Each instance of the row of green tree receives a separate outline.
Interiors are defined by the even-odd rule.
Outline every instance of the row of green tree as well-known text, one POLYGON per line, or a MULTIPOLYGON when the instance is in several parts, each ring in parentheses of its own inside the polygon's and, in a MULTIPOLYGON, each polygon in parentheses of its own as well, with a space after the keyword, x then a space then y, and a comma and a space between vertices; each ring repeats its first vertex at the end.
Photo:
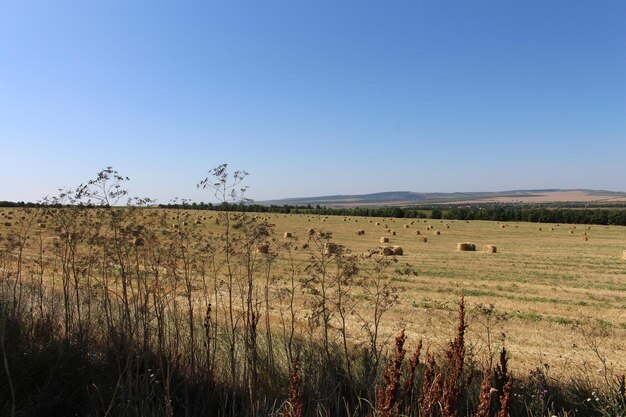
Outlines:
POLYGON ((603 209, 591 209, 555 208, 549 207, 516 205, 506 206, 499 205, 459 208, 439 208, 430 206, 406 208, 395 207, 375 208, 332 208, 317 206, 295 206, 291 205, 279 206, 267 206, 256 204, 230 204, 226 203, 217 205, 201 203, 175 204, 160 205, 161 208, 177 208, 207 210, 234 211, 268 213, 351 216, 408 218, 421 218, 463 220, 517 221, 524 222, 588 224, 611 225, 626 225, 626 209, 621 208, 603 209))

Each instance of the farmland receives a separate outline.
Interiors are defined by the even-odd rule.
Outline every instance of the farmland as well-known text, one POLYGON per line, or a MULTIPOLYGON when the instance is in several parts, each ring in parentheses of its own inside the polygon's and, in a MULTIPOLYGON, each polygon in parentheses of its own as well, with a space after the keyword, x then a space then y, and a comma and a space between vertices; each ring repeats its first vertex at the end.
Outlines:
MULTIPOLYGON (((289 244, 289 252, 297 262, 304 263, 311 254, 301 248, 309 241, 308 229, 331 233, 330 241, 342 245, 350 255, 366 254, 380 246, 379 238, 389 237, 389 245, 400 245, 404 252, 391 267, 391 284, 398 295, 398 303, 391 308, 382 325, 383 332, 388 336, 405 327, 410 339, 422 338, 429 344, 442 347, 451 335, 459 298, 464 294, 468 306, 470 326, 469 338, 480 354, 484 354, 487 324, 495 338, 492 342, 507 347, 518 371, 529 371, 547 363, 558 373, 568 374, 574 370, 602 367, 598 353, 618 375, 626 370, 626 261, 621 257, 626 244, 626 228, 617 226, 587 226, 583 225, 448 221, 438 220, 291 215, 249 215, 271 224, 270 249, 277 257, 272 272, 270 303, 276 321, 285 300, 278 296, 288 287, 288 260, 283 245, 289 244), (458 242, 474 242, 478 250, 474 252, 459 252, 455 250, 458 242), (497 254, 482 253, 482 247, 488 244, 496 245, 497 254), (293 237, 282 237, 285 232, 292 233, 293 237), (356 235, 359 229, 365 230, 363 235, 356 235)), ((167 229, 173 225, 204 239, 220 233, 222 225, 216 224, 217 212, 143 209, 140 217, 148 227, 167 229)), ((355 308, 367 315, 372 300, 357 287, 348 291, 359 300, 355 308)), ((309 314, 306 291, 297 293, 299 322, 304 323, 309 314)), ((357 319, 351 317, 348 335, 355 343, 362 342, 357 319)), ((45 243, 57 238, 55 232, 49 228, 41 230, 45 243)), ((4 217, 21 218, 20 210, 4 209, 4 217)), ((6 236, 19 225, 14 221, 12 227, 3 226, 2 235, 6 236)), ((304 281, 306 277, 300 274, 297 279, 304 281)))
MULTIPOLYGON (((604 399, 586 411, 599 415, 622 405, 614 390, 626 367, 626 259, 622 259, 626 234, 625 227, 440 220, 242 213, 139 207, 117 208, 73 205, 64 207, 6 208, 0 212, 0 259, 2 315, 0 342, 10 341, 6 374, 12 394, 11 404, 52 407, 39 396, 21 403, 34 392, 27 382, 38 380, 28 372, 56 374, 64 367, 33 368, 29 359, 51 354, 47 347, 59 343, 59 353, 43 363, 67 360, 88 378, 74 380, 83 396, 76 409, 62 397, 63 413, 78 410, 125 415, 125 404, 160 415, 174 415, 176 410, 198 415, 227 412, 191 392, 211 392, 223 405, 244 390, 247 398, 235 400, 244 411, 228 410, 229 415, 299 414, 285 410, 299 403, 312 414, 368 415, 370 411, 360 400, 371 398, 381 416, 388 407, 423 413, 442 401, 466 414, 486 405, 483 393, 479 405, 477 390, 489 390, 491 365, 502 351, 495 384, 500 388, 497 403, 509 404, 510 381, 505 358, 510 362, 518 399, 510 405, 512 416, 561 408, 571 410, 594 390, 604 399), (400 377, 388 364, 403 364, 405 342, 408 349, 424 345, 425 366, 418 368, 420 348, 410 362, 419 385, 407 384, 402 402, 381 387, 400 377), (112 406, 95 406, 93 392, 84 385, 96 387, 112 406), (108 374, 97 367, 119 370, 110 381, 88 382, 108 374), (559 395, 536 402, 537 392, 558 391, 559 395), (288 385, 290 402, 267 402, 272 396, 284 397, 288 385), (388 245, 401 255, 384 256, 381 249, 388 245), (27 376, 14 379, 11 369, 24 369, 27 376), (480 387, 470 380, 481 373, 486 378, 480 387), (124 386, 113 389, 114 380, 126 379, 124 386), (457 251, 458 242, 466 249, 476 247, 476 251, 457 251), (66 360, 70 345, 77 353, 66 360), (481 251, 490 244, 492 254, 481 251), (308 399, 300 397, 300 384, 308 399)), ((47 377, 49 383, 39 390, 58 390, 55 384, 64 378, 47 377)))

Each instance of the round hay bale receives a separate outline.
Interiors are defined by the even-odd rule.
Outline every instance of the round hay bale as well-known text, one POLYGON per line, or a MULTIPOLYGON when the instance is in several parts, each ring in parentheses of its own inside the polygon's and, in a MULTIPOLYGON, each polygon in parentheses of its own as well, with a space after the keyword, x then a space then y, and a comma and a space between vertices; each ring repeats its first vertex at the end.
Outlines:
POLYGON ((46 224, 44 223, 39 223, 38 226, 43 229, 47 228, 46 227, 46 224))
POLYGON ((196 225, 200 225, 202 223, 200 219, 197 219, 195 222, 196 225))
POLYGON ((571 229, 569 233, 572 235, 574 234, 574 231, 572 230, 571 229))
POLYGON ((539 231, 542 231, 542 228, 540 227, 539 226, 537 230, 539 231))
POLYGON ((588 237, 586 236, 584 236, 583 239, 584 241, 588 241, 588 237))
POLYGON ((503 229, 507 226, 504 225, 501 225, 500 228, 503 229))
POLYGON ((311 236, 315 234, 315 230, 313 228, 309 228, 307 231, 307 233, 310 237, 311 236))
POLYGON ((11 222, 7 222, 9 221, 5 222, 4 221, 4 226, 7 227, 11 227, 11 222))
POLYGON ((357 231, 357 235, 363 235, 365 234, 365 230, 363 229, 361 229, 357 231))
POLYGON ((391 233, 394 237, 396 235, 396 231, 391 231, 391 233))
POLYGON ((189 222, 185 221, 181 224, 184 226, 188 226, 188 223, 189 222))
POLYGON ((284 238, 292 238, 293 236, 291 232, 285 232, 284 234, 284 238))
POLYGON ((381 254, 385 256, 391 256, 393 253, 393 249, 389 246, 385 246, 380 248, 380 254, 381 254))
POLYGON ((270 253, 269 252, 269 244, 268 244, 264 243, 266 244, 261 244, 257 245, 256 250, 257 253, 266 254, 270 253))
POLYGON ((416 231, 416 235, 420 235, 422 233, 419 231, 420 230, 416 231))
POLYGON ((483 252, 486 253, 496 253, 497 251, 497 250, 496 246, 492 245, 485 245, 483 248, 483 252))
POLYGON ((434 232, 433 235, 441 235, 441 232, 437 230, 437 231, 434 232))
POLYGON ((133 242, 134 246, 139 247, 144 246, 144 239, 140 237, 138 237, 133 240, 133 242))
POLYGON ((331 242, 327 242, 324 246, 324 251, 326 255, 331 255, 336 253, 338 248, 337 244, 331 242))
POLYGON ((411 226, 409 224, 405 224, 404 227, 404 228, 408 228, 407 229, 411 226))
POLYGON ((403 255, 403 248, 400 246, 394 246, 391 248, 394 255, 401 256, 403 255))
POLYGON ((450 229, 450 226, 449 225, 445 225, 446 229, 450 229))
POLYGON ((380 222, 376 222, 375 224, 376 226, 380 226, 382 224, 380 222))
POLYGON ((475 244, 469 242, 465 242, 463 243, 458 243, 457 246, 457 251, 475 251, 476 247, 475 248, 475 244))
POLYGON ((423 241, 425 244, 428 240, 427 239, 427 237, 424 237, 424 236, 419 239, 422 243, 423 241))
POLYGON ((380 239, 380 243, 387 243, 389 242, 389 238, 387 237, 381 237, 380 239))
POLYGON ((171 226, 175 229, 178 229, 179 228, 179 224, 176 223, 171 226))

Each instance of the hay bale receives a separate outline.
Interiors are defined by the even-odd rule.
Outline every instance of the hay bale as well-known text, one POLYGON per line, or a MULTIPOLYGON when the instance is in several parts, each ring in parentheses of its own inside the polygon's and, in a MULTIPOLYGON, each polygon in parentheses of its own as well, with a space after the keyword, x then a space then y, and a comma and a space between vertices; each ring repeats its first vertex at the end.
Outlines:
POLYGON ((457 251, 475 251, 476 248, 475 244, 469 242, 466 242, 462 243, 458 243, 457 246, 457 251))
POLYGON ((310 237, 311 236, 315 234, 315 230, 313 228, 309 228, 307 231, 307 233, 310 237))
POLYGON ((492 245, 485 245, 483 248, 483 252, 488 253, 496 253, 497 251, 497 250, 496 246, 492 245))
POLYGON ((285 232, 284 234, 284 238, 292 238, 293 236, 291 232, 285 232))
POLYGON ((421 237, 419 240, 422 242, 426 243, 427 241, 427 237, 421 237))
POLYGON ((537 230, 539 231, 542 231, 542 228, 540 227, 539 226, 537 230))
POLYGON ((411 226, 409 224, 405 224, 404 227, 404 228, 408 228, 407 229, 411 226))
POLYGON ((385 256, 391 256, 393 253, 393 249, 389 246, 384 246, 380 248, 379 253, 385 256))
POLYGON ((365 230, 363 229, 359 229, 361 230, 357 230, 356 234, 360 236, 360 235, 364 235, 365 234, 365 230))
POLYGON ((415 232, 417 234, 415 235, 420 235, 421 233, 419 230, 415 232))
POLYGON ((505 225, 501 225, 500 227, 501 229, 505 229, 507 227, 505 225))
POLYGON ((387 243, 389 242, 389 238, 387 237, 381 237, 380 239, 380 243, 387 243))
POLYGON ((202 224, 201 220, 199 219, 198 218, 195 222, 196 225, 198 225, 202 224))
POLYGON ((401 256, 403 255, 403 248, 400 246, 394 246, 391 248, 394 255, 401 256))
POLYGON ((376 222, 375 224, 376 226, 380 226, 382 224, 380 222, 376 222))
POLYGON ((441 232, 437 230, 438 231, 434 231, 433 235, 441 235, 441 232))
POLYGON ((391 233, 394 237, 396 235, 396 231, 391 231, 391 233))
POLYGON ((574 234, 574 231, 572 230, 571 229, 569 233, 572 235, 574 234))
POLYGON ((9 221, 5 222, 4 221, 4 226, 7 227, 11 227, 11 222, 7 222, 9 221))
POLYGON ((138 237, 133 240, 133 245, 137 247, 145 246, 144 245, 144 239, 140 237, 138 237))
POLYGON ((42 222, 43 223, 39 223, 38 226, 43 229, 47 228, 46 227, 46 224, 42 222))
POLYGON ((188 226, 188 223, 189 222, 185 221, 181 224, 183 224, 183 226, 188 226))
POLYGON ((256 250, 257 253, 266 254, 270 253, 269 252, 269 244, 265 243, 263 244, 261 244, 257 245, 256 250))
POLYGON ((588 241, 588 237, 586 236, 584 236, 583 239, 584 241, 588 241))
POLYGON ((334 243, 330 242, 326 242, 324 246, 324 251, 326 255, 331 255, 336 253, 338 248, 338 245, 334 243))
POLYGON ((175 229, 178 229, 179 228, 179 224, 176 223, 171 226, 175 229))

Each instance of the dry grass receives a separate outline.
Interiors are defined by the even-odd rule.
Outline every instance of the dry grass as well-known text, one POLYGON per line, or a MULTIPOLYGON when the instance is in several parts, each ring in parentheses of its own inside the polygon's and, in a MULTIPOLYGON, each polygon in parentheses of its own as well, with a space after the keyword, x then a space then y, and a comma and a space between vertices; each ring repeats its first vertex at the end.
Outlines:
MULTIPOLYGON (((591 226, 589 241, 583 241, 581 232, 573 232, 581 238, 572 240, 567 224, 548 234, 537 231, 537 225, 530 223, 517 223, 503 229, 495 229, 494 222, 478 221, 463 222, 455 221, 447 232, 424 244, 412 229, 400 229, 393 241, 404 249, 401 265, 412 269, 417 275, 397 275, 395 285, 402 290, 402 302, 394 307, 386 323, 388 335, 400 327, 406 327, 409 338, 421 338, 435 344, 443 343, 454 317, 459 294, 465 293, 469 312, 469 320, 474 322, 468 337, 480 350, 484 344, 485 318, 477 307, 493 303, 497 315, 496 334, 506 333, 505 343, 518 369, 531 370, 548 362, 555 377, 562 371, 568 374, 585 369, 601 369, 598 352, 617 373, 626 371, 626 264, 622 258, 626 244, 626 226, 591 226), (489 255, 481 252, 459 253, 455 251, 458 241, 471 241, 480 246, 497 245, 497 253, 489 255)), ((269 215, 269 220, 276 225, 276 231, 295 230, 295 236, 305 240, 310 218, 317 228, 332 232, 333 240, 355 253, 363 253, 377 246, 382 226, 364 221, 365 239, 356 239, 352 227, 339 217, 329 216, 324 224, 317 216, 293 215, 283 216, 269 215)), ((441 223, 437 220, 428 220, 419 227, 431 229, 441 223)))
MULTIPOLYGON (((591 371, 601 377, 597 370, 606 367, 616 374, 626 372, 626 260, 622 259, 626 245, 626 227, 594 226, 587 233, 589 241, 582 240, 583 233, 565 225, 550 233, 538 232, 536 224, 520 223, 499 230, 492 222, 452 222, 449 230, 424 244, 411 228, 399 228, 393 242, 404 249, 404 256, 398 259, 392 283, 400 295, 400 303, 392 308, 382 324, 382 332, 389 336, 404 328, 411 343, 421 338, 427 346, 442 347, 451 336, 449 330, 456 319, 456 304, 460 295, 465 293, 470 329, 466 336, 476 354, 487 354, 486 328, 495 344, 506 345, 517 372, 526 372, 548 363, 552 377, 570 376, 591 371), (459 241, 470 241, 479 246, 489 244, 497 245, 497 253, 488 255, 482 252, 460 253, 455 250, 459 241), (490 315, 484 313, 484 305, 493 305, 490 315), (580 238, 572 239, 570 232, 580 238)), ((324 246, 330 255, 342 247, 354 254, 366 253, 379 245, 378 237, 384 230, 380 223, 360 220, 366 235, 357 238, 351 221, 343 221, 343 217, 260 214, 274 225, 277 236, 292 233, 295 244, 304 244, 313 230, 332 233, 331 245, 324 246)), ((288 286, 288 258, 278 250, 275 265, 277 278, 270 290, 275 321, 279 319, 280 304, 286 301, 278 295, 288 286)), ((219 227, 213 220, 186 223, 182 218, 169 222, 169 230, 193 230, 207 235, 219 227)), ((352 341, 359 344, 361 324, 353 317, 347 317, 347 328, 352 341)), ((307 296, 300 294, 294 299, 300 316, 308 315, 307 296)), ((415 225, 425 231, 441 226, 441 221, 429 220, 415 225)), ((365 291, 360 295, 359 308, 366 312, 372 302, 365 291)), ((52 242, 56 234, 51 228, 40 229, 46 243, 52 242)), ((156 217, 156 209, 145 209, 146 224, 156 217)), ((306 255, 302 250, 295 250, 295 259, 305 260, 306 255)), ((389 224, 400 224, 401 219, 384 219, 389 224)), ((179 213, 196 219, 199 212, 179 213)), ((10 231, 7 226, 0 228, 0 234, 5 235, 10 231)), ((269 253, 275 252, 274 246, 269 245, 269 253)), ((15 217, 20 209, 11 209, 15 217)))

